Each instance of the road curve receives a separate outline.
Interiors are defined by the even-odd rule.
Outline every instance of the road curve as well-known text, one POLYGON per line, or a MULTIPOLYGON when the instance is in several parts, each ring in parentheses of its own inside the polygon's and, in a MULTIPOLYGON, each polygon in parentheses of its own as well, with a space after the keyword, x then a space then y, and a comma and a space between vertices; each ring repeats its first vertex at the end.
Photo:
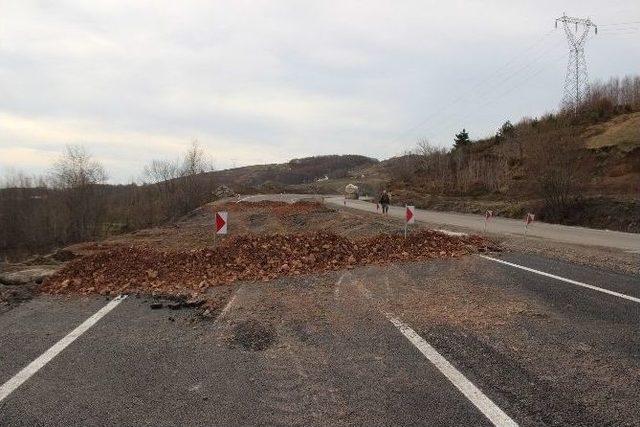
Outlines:
MULTIPOLYGON (((609 247, 635 253, 640 253, 640 234, 619 232, 536 222, 529 226, 527 235, 531 237, 546 239, 557 242, 593 246, 609 247)), ((426 222, 461 227, 475 231, 482 231, 484 226, 484 218, 480 215, 467 214, 416 209, 416 220, 426 222)), ((493 234, 522 235, 524 228, 523 221, 498 217, 491 220, 488 231, 493 234)), ((376 212, 376 204, 357 200, 346 200, 347 207, 358 209, 371 212, 376 212)), ((345 199, 338 196, 325 198, 326 203, 343 206, 345 199)), ((392 206, 388 213, 395 217, 404 217, 404 208, 392 206)))

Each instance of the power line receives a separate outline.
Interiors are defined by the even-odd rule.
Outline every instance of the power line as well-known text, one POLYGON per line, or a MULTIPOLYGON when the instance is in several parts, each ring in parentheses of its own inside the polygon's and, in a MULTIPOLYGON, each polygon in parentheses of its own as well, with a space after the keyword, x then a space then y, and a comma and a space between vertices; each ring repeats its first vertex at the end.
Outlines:
POLYGON ((520 73, 529 69, 533 66, 540 60, 547 56, 548 53, 556 49, 560 46, 560 43, 556 43, 555 45, 551 45, 541 52, 535 57, 521 67, 514 71, 509 75, 502 79, 498 82, 492 86, 488 87, 485 91, 476 95, 481 97, 484 96, 500 86, 502 86, 520 73))
POLYGON ((628 21, 630 22, 612 23, 604 24, 600 24, 599 27, 617 26, 621 25, 636 24, 640 24, 640 21, 628 21))
MULTIPOLYGON (((513 85, 505 91, 501 93, 497 96, 481 105, 477 108, 481 109, 491 104, 507 95, 512 92, 520 86, 520 84, 513 85)), ((532 79, 536 77, 547 69, 547 64, 541 64, 544 65, 533 70, 533 72, 527 75, 525 81, 528 82, 532 79)), ((563 57, 564 53, 561 54, 561 55, 554 57, 554 61, 563 57)))
POLYGON ((628 39, 637 38, 638 36, 638 32, 632 32, 628 33, 624 33, 608 34, 603 38, 606 40, 618 39, 623 38, 630 38, 628 39))
POLYGON ((638 28, 631 29, 627 29, 616 31, 601 31, 598 33, 604 35, 623 34, 632 34, 636 33, 640 31, 640 27, 636 27, 638 28))
POLYGON ((468 99, 468 91, 474 91, 481 86, 491 80, 500 77, 500 73, 502 73, 518 61, 528 52, 535 49, 540 43, 544 41, 557 30, 554 29, 546 33, 529 45, 514 55, 505 63, 494 71, 483 78, 476 83, 469 89, 462 92, 454 100, 447 104, 445 108, 442 108, 429 115, 425 118, 396 137, 391 142, 392 144, 397 142, 425 125, 438 116, 445 113, 450 108, 462 101, 468 99))
MULTIPOLYGON (((393 140, 395 142, 422 127, 464 100, 474 99, 481 99, 490 94, 497 88, 503 87, 505 83, 513 79, 515 84, 511 85, 504 91, 496 95, 490 96, 476 109, 480 109, 499 100, 544 71, 547 67, 534 67, 538 61, 557 46, 547 47, 538 53, 537 57, 514 70, 509 70, 521 57, 537 46, 556 30, 555 29, 545 34, 528 47, 522 50, 495 71, 461 94, 443 108, 431 114, 393 140), (486 87, 481 88, 496 78, 499 80, 486 87), (518 75, 524 72, 524 81, 518 75)), ((567 105, 577 106, 586 93, 588 84, 586 61, 584 55, 584 46, 592 27, 598 32, 598 28, 590 19, 572 18, 564 15, 556 20, 556 29, 558 21, 562 23, 570 46, 570 54, 565 81, 563 102, 567 105), (571 27, 576 27, 574 32, 571 27)), ((635 34, 637 27, 629 27, 629 25, 640 24, 640 20, 624 22, 604 24, 602 33, 610 37, 635 34)), ((435 128, 442 129, 452 121, 465 120, 474 113, 470 111, 460 119, 450 115, 435 128)), ((532 59, 530 54, 527 59, 532 59)))
MULTIPOLYGON (((505 97, 516 89, 522 86, 523 83, 530 83, 532 79, 536 77, 547 69, 548 61, 546 61, 539 66, 532 69, 511 85, 506 90, 499 93, 484 100, 482 104, 477 105, 463 116, 461 117, 450 117, 447 121, 442 123, 436 130, 439 132, 444 130, 449 127, 452 127, 455 122, 463 122, 472 116, 477 111, 481 111, 486 107, 505 97)), ((551 62, 554 62, 563 57, 564 53, 554 56, 551 62)))
MULTIPOLYGON (((502 79, 498 83, 484 89, 483 91, 470 94, 467 98, 467 108, 479 102, 483 103, 479 106, 474 108, 474 110, 482 107, 496 101, 500 96, 495 96, 497 90, 505 86, 507 82, 515 80, 515 87, 519 86, 530 78, 546 69, 546 64, 543 64, 542 70, 535 72, 538 68, 537 66, 540 60, 548 57, 548 54, 556 50, 561 46, 561 41, 541 52, 528 63, 514 71, 509 75, 502 79), (534 71, 533 75, 530 71, 534 71)), ((449 116, 435 128, 436 133, 457 121, 461 121, 469 117, 473 113, 468 113, 461 119, 459 115, 454 114, 449 116)))

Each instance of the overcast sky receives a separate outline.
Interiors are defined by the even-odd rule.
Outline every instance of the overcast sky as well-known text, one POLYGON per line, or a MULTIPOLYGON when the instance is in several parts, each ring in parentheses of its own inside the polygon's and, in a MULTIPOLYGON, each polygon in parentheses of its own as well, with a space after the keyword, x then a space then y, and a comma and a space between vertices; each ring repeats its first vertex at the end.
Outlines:
POLYGON ((587 61, 591 80, 640 73, 640 0, 504 1, 329 1, 174 1, 52 1, 0 0, 0 175, 10 168, 41 174, 68 144, 82 144, 106 165, 113 183, 139 178, 142 166, 152 158, 176 158, 195 138, 212 153, 217 168, 284 161, 296 157, 335 153, 356 153, 384 159, 410 149, 424 136, 437 145, 450 146, 453 134, 465 126, 473 139, 491 134, 506 119, 516 120, 556 109, 561 99, 568 47, 562 29, 554 30, 554 20, 564 12, 605 25, 587 44, 587 61))

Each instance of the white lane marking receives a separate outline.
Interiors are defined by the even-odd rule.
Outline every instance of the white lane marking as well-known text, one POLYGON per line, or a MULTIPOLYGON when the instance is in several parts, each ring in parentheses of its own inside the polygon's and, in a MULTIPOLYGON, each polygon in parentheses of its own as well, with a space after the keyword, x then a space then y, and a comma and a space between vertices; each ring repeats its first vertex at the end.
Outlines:
POLYGON ((257 195, 250 195, 252 196, 248 196, 238 200, 235 202, 236 204, 241 202, 246 201, 252 198, 257 197, 257 195))
MULTIPOLYGON (((503 411, 488 397, 449 362, 444 357, 409 326, 403 322, 393 314, 379 308, 380 312, 445 376, 462 394, 496 426, 517 426, 519 425, 503 411)), ((375 304, 373 297, 369 289, 365 287, 362 283, 358 283, 358 287, 363 294, 375 304)))
POLYGON ((524 266, 499 259, 490 257, 483 255, 478 255, 482 258, 506 265, 520 269, 540 275, 561 281, 593 290, 611 295, 628 300, 633 302, 640 303, 640 298, 638 298, 606 289, 598 287, 581 282, 548 273, 524 266))
POLYGON ((237 294, 238 293, 234 294, 225 306, 218 317, 219 318, 220 318, 224 317, 231 307, 235 301, 237 294))
POLYGON ((341 291, 340 288, 341 285, 343 280, 348 273, 349 272, 346 272, 342 274, 337 282, 334 287, 334 298, 338 298, 340 294, 341 291))
POLYGON ((457 232, 444 229, 436 229, 435 231, 451 236, 460 237, 468 236, 468 233, 461 232, 457 232))
POLYGON ((214 322, 220 322, 225 319, 228 313, 235 304, 238 299, 238 295, 241 293, 244 288, 241 284, 234 292, 231 296, 226 304, 222 309, 219 314, 215 319, 214 322))
POLYGON ((384 312, 385 316, 444 376, 470 401, 496 426, 517 426, 519 425, 503 411, 498 406, 439 353, 410 327, 391 314, 384 312))
POLYGON ((68 346, 124 300, 127 296, 120 296, 115 298, 59 341, 6 382, 0 388, 0 403, 15 390, 43 367, 68 346))

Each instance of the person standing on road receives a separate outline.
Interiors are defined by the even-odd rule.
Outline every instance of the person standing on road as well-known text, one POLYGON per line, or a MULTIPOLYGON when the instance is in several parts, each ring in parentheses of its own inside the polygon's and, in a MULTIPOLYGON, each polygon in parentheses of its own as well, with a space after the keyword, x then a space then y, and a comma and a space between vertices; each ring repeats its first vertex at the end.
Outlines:
POLYGON ((390 197, 386 190, 383 190, 382 194, 379 201, 382 207, 382 210, 383 214, 387 215, 388 213, 390 202, 390 197))

